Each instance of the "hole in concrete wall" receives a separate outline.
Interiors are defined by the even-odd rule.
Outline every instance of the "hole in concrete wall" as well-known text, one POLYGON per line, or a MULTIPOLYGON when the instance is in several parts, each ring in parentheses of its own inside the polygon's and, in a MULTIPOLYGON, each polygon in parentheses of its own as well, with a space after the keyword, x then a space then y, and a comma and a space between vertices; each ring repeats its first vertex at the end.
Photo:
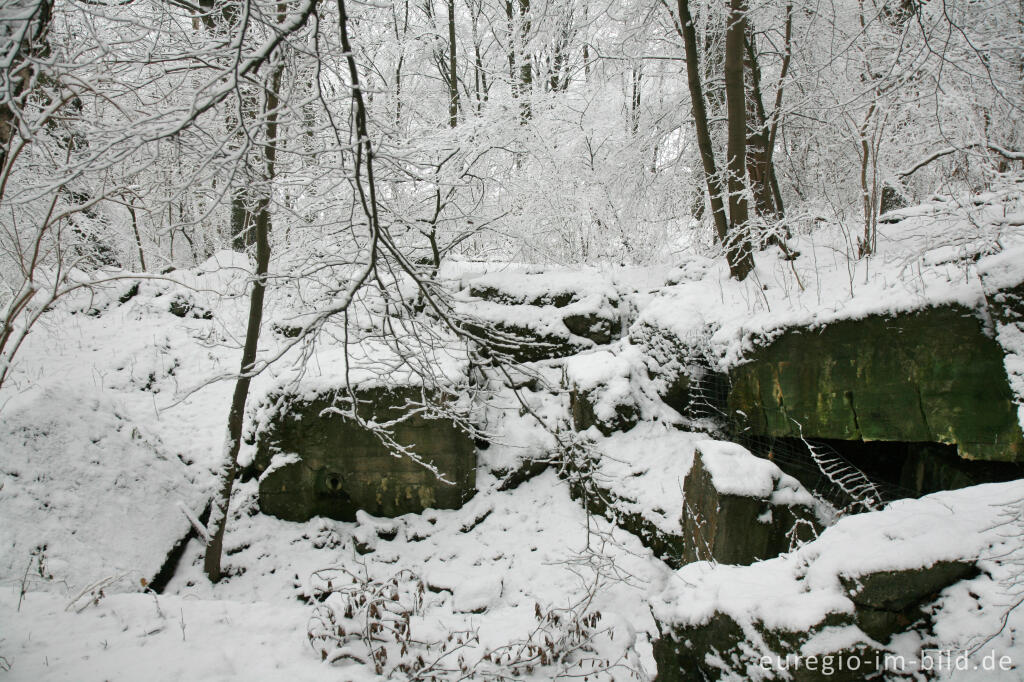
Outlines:
MULTIPOLYGON (((875 485, 883 501, 923 495, 942 490, 951 490, 984 483, 1006 481, 1024 477, 1024 464, 974 461, 960 458, 955 446, 929 442, 853 441, 822 439, 808 441, 814 446, 857 468, 875 485)), ((770 459, 816 494, 841 507, 848 505, 851 499, 819 469, 805 443, 797 438, 749 437, 737 440, 756 455, 770 459)))

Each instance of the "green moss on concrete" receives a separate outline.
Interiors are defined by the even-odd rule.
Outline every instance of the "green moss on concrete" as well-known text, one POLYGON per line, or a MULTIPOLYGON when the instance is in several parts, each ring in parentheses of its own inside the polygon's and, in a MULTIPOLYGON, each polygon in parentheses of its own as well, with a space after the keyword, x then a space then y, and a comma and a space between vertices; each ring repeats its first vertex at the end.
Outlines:
POLYGON ((955 443, 962 458, 998 461, 1024 461, 1024 441, 1003 364, 1002 349, 984 333, 981 322, 970 310, 956 305, 922 310, 893 318, 876 316, 834 323, 820 329, 793 329, 749 355, 750 362, 731 370, 730 411, 746 415, 743 424, 751 435, 790 437, 802 435, 809 438, 955 443))
POLYGON ((691 468, 684 481, 684 496, 686 508, 681 515, 684 540, 683 563, 708 560, 724 564, 750 564, 756 561, 774 557, 791 549, 791 534, 799 541, 810 541, 822 531, 812 509, 802 504, 774 504, 767 498, 722 493, 715 486, 710 473, 705 466, 703 453, 697 448, 691 468))
MULTIPOLYGON (((446 419, 427 419, 417 414, 394 426, 393 437, 401 445, 413 446, 417 455, 437 468, 451 484, 440 481, 434 473, 406 456, 396 456, 370 431, 341 414, 329 411, 335 404, 334 394, 311 400, 282 398, 281 406, 258 436, 255 466, 261 475, 259 490, 261 511, 286 519, 299 521, 318 516, 354 521, 357 509, 379 516, 392 517, 407 513, 418 513, 427 508, 459 508, 475 491, 476 450, 471 438, 446 419), (278 467, 269 468, 274 454, 297 454, 301 460, 278 467)), ((421 400, 418 388, 379 389, 359 391, 359 418, 382 423, 404 416, 407 402, 421 400)))

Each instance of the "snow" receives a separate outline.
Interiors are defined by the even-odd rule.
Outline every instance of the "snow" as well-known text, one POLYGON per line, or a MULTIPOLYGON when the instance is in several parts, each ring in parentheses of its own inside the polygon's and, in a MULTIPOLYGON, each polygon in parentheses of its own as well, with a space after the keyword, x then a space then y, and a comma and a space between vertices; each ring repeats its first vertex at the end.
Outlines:
MULTIPOLYGON (((409 568, 434 585, 420 635, 444 637, 449 630, 476 629, 481 637, 473 655, 528 637, 538 624, 535 609, 570 608, 592 592, 591 609, 602 611, 602 627, 615 627, 615 639, 602 634, 594 641, 599 654, 648 676, 653 673, 650 642, 656 631, 644 597, 666 571, 636 539, 586 515, 554 473, 543 474, 514 490, 499 493, 488 471, 516 467, 532 459, 550 459, 556 447, 551 433, 538 425, 507 389, 497 390, 486 407, 493 444, 482 453, 477 496, 460 511, 433 511, 389 521, 361 514, 354 524, 317 519, 300 525, 257 514, 256 481, 236 485, 224 554, 228 578, 212 587, 201 573, 201 546, 192 540, 165 595, 139 593, 191 524, 177 504, 183 501, 196 517, 214 488, 232 382, 210 380, 232 371, 239 353, 231 344, 245 326, 245 300, 219 294, 238 284, 233 275, 180 271, 179 281, 204 280, 205 289, 184 289, 171 282, 143 280, 135 297, 121 304, 122 290, 57 309, 31 336, 11 380, 23 392, 6 394, 0 441, 4 487, 0 491, 0 540, 6 548, 0 568, 0 655, 12 664, 8 678, 34 680, 135 678, 162 680, 225 679, 313 679, 329 674, 305 638, 315 571, 332 566, 358 566, 379 578, 409 568), (169 314, 167 304, 178 293, 214 313, 211 320, 169 314), (35 560, 24 586, 29 590, 18 612, 17 603, 29 559, 35 560), (84 588, 81 613, 64 608, 84 588), (32 552, 39 542, 46 544, 42 569, 32 552)), ((288 361, 255 379, 249 419, 259 417, 258 397, 288 387, 315 392, 337 380, 341 359, 336 349, 319 348, 302 378, 288 361)), ((565 396, 524 390, 536 413, 552 427, 565 426, 565 396)), ((284 341, 268 334, 260 352, 273 353, 284 341)), ((453 374, 465 371, 465 356, 451 355, 453 374)), ((348 679, 374 679, 372 671, 349 669, 348 679)), ((390 362, 364 346, 369 361, 390 362)), ((252 445, 243 445, 242 460, 251 455, 252 445)))
POLYGON ((744 448, 738 444, 720 441, 701 441, 696 444, 703 465, 710 475, 715 489, 720 493, 747 497, 766 498, 772 494, 777 480, 783 475, 776 465, 767 460, 755 458, 744 448))
MULTIPOLYGON (((996 340, 1004 350, 1004 364, 1010 387, 1019 403, 1018 416, 1020 423, 1024 426, 1024 320, 1000 320, 994 324, 996 340)), ((1017 246, 986 258, 979 265, 979 275, 984 285, 987 295, 996 303, 1003 303, 1005 294, 1000 292, 1020 286, 1024 280, 1024 272, 1020 265, 1024 260, 1024 246, 1017 246)))
POLYGON ((175 451, 143 425, 137 425, 120 412, 112 401, 70 391, 48 388, 29 391, 5 409, 2 433, 4 456, 0 464, 0 505, 5 523, 0 524, 0 545, 6 549, 0 560, 0 574, 7 580, 21 578, 28 565, 30 582, 40 588, 58 581, 79 587, 111 575, 131 576, 134 582, 152 579, 160 568, 167 550, 188 531, 189 521, 177 506, 179 501, 195 514, 202 512, 207 492, 175 451))
POLYGON ((703 435, 683 432, 659 422, 642 422, 629 431, 615 433, 596 442, 597 460, 594 475, 599 484, 612 490, 618 498, 617 508, 625 512, 638 514, 669 535, 682 534, 683 484, 692 464, 696 443, 705 442, 703 435))
MULTIPOLYGON (((572 304, 570 308, 540 307, 529 305, 507 305, 485 301, 474 301, 470 303, 462 303, 456 308, 460 314, 473 317, 491 324, 501 324, 507 327, 529 331, 539 336, 569 339, 572 335, 563 323, 563 316, 578 304, 572 304)), ((586 311, 590 312, 591 308, 586 305, 586 311)), ((583 343, 588 343, 583 339, 578 340, 583 343)))
POLYGON ((1019 265, 1024 254, 1024 246, 1017 245, 1013 248, 1005 249, 1001 252, 984 258, 978 266, 978 272, 987 290, 994 291, 1013 288, 1024 282, 1024 272, 1019 265))
POLYGON ((576 388, 585 391, 591 390, 600 386, 614 383, 628 377, 632 367, 630 361, 619 352, 603 349, 594 352, 574 355, 566 360, 565 365, 568 377, 576 388))
POLYGON ((521 302, 526 302, 563 295, 571 295, 574 302, 603 299, 618 300, 618 293, 611 283, 609 276, 597 270, 587 269, 558 270, 548 269, 543 272, 526 274, 506 269, 507 270, 463 277, 463 284, 481 288, 492 288, 511 299, 521 302))
POLYGON ((795 234, 788 246, 802 255, 795 261, 787 261, 776 247, 755 253, 756 268, 743 283, 731 279, 723 259, 712 260, 696 255, 684 258, 667 280, 673 284, 652 297, 641 308, 635 324, 664 328, 683 340, 697 338, 708 330, 714 359, 724 368, 741 362, 756 339, 768 340, 789 326, 819 327, 834 321, 903 312, 927 306, 955 303, 974 309, 984 308, 984 291, 979 273, 993 286, 1022 279, 1019 264, 1024 235, 1020 228, 1003 226, 1003 214, 1021 201, 1017 193, 989 197, 984 203, 943 201, 890 215, 894 222, 879 225, 878 252, 870 258, 857 260, 844 227, 826 224, 807 234, 795 234))
POLYGON ((607 348, 586 350, 564 359, 563 364, 566 379, 570 388, 586 395, 586 399, 592 406, 596 418, 605 421, 614 420, 620 407, 636 407, 640 420, 676 423, 680 421, 679 415, 665 405, 657 395, 657 387, 647 371, 646 357, 641 347, 626 340, 620 340, 607 348))
POLYGON ((502 271, 464 276, 460 284, 467 288, 455 298, 455 310, 462 317, 496 327, 505 332, 523 331, 538 337, 543 341, 571 342, 576 348, 589 348, 595 345, 592 340, 578 336, 570 331, 563 321, 570 316, 591 317, 599 321, 618 320, 626 314, 627 306, 622 304, 610 274, 593 269, 556 270, 539 273, 512 271, 502 271), (491 292, 488 301, 471 295, 484 290, 491 292))
MULTIPOLYGON (((940 561, 977 560, 981 575, 946 589, 938 602, 933 646, 963 650, 1000 630, 1000 622, 1015 591, 1020 569, 1002 560, 1019 552, 1019 526, 1006 516, 1018 513, 1024 496, 1024 480, 932 494, 920 499, 897 500, 881 511, 844 517, 815 540, 786 555, 747 566, 716 565, 708 562, 691 563, 678 571, 651 605, 658 620, 665 623, 702 624, 717 612, 730 615, 747 631, 756 622, 769 628, 801 633, 818 624, 830 613, 852 613, 853 605, 843 592, 840 580, 883 571, 894 571, 930 566, 940 561), (979 602, 978 593, 987 595, 979 602)), ((1024 660, 1024 650, 1008 633, 996 644, 1019 661, 1024 660)), ((826 650, 824 633, 806 643, 804 656, 826 650)), ((891 646, 911 659, 918 651, 899 648, 914 643, 896 638, 891 646)), ((1010 614, 1013 624, 1024 623, 1024 616, 1015 612, 1010 614)), ((865 636, 855 630, 841 636, 865 636)))
POLYGON ((485 450, 479 453, 478 461, 481 467, 494 472, 509 472, 517 469, 529 460, 549 460, 553 458, 557 446, 554 436, 548 432, 534 427, 536 423, 533 416, 514 413, 500 416, 502 436, 485 450))
POLYGON ((310 655, 304 632, 309 611, 297 604, 192 599, 173 595, 131 594, 110 594, 79 613, 66 610, 67 598, 39 591, 26 594, 18 610, 19 592, 13 587, 0 587, 0 610, 3 614, 4 632, 0 636, 0 653, 11 664, 3 679, 13 681, 71 680, 82 682, 113 680, 245 680, 275 682, 284 679, 300 681, 324 680, 325 671, 318 659, 310 655))
POLYGON ((140 578, 153 579, 171 547, 188 532, 191 524, 178 503, 198 518, 214 490, 232 383, 215 380, 238 363, 238 349, 231 344, 245 324, 246 301, 235 297, 246 281, 246 258, 221 251, 199 268, 172 272, 177 281, 164 277, 135 278, 131 273, 91 293, 84 290, 63 300, 35 328, 18 356, 3 393, 0 422, 0 515, 6 522, 0 525, 0 585, 20 585, 31 557, 36 562, 29 576, 33 589, 70 592, 107 578, 122 578, 109 591, 138 590, 140 578), (174 296, 188 297, 203 308, 216 311, 212 319, 174 316, 168 309, 174 296))
MULTIPOLYGON (((460 651, 470 665, 488 665, 483 656, 549 627, 537 613, 602 613, 592 644, 596 656, 620 664, 599 679, 647 679, 655 674, 651 641, 659 635, 655 623, 701 623, 717 612, 729 613, 751 633, 753 623, 804 632, 828 614, 852 611, 840 579, 958 559, 977 560, 982 573, 945 590, 934 605, 934 632, 896 636, 889 647, 900 653, 931 645, 966 648, 981 642, 1024 662, 1024 647, 1015 637, 1024 617, 1011 609, 1020 581, 1020 482, 995 484, 893 503, 881 511, 843 518, 816 540, 786 555, 745 567, 696 562, 673 573, 633 536, 584 511, 552 467, 510 490, 502 490, 511 473, 553 461, 567 442, 592 452, 595 482, 614 492, 618 510, 638 515, 668 535, 682 533, 683 484, 697 450, 720 492, 810 503, 795 481, 738 446, 679 429, 680 417, 658 400, 659 372, 641 343, 624 339, 571 356, 514 370, 517 396, 494 373, 471 367, 465 347, 443 330, 425 343, 385 343, 368 335, 343 349, 339 324, 331 321, 318 345, 292 345, 282 334, 264 333, 259 357, 282 359, 254 379, 246 423, 251 436, 271 407, 268 397, 288 392, 309 398, 342 385, 421 384, 424 373, 453 391, 471 383, 487 396, 478 413, 491 445, 479 452, 478 494, 462 508, 380 520, 361 512, 353 523, 319 519, 293 524, 258 513, 257 480, 237 483, 226 536, 226 580, 212 586, 201 573, 202 546, 191 541, 164 595, 144 591, 173 545, 191 529, 186 511, 197 517, 216 487, 226 415, 246 319, 250 261, 236 253, 218 252, 201 266, 160 277, 134 276, 68 298, 44 316, 20 352, 0 401, 0 654, 12 680, 378 679, 371 668, 341 661, 328 668, 306 638, 316 608, 337 608, 322 576, 345 570, 379 583, 403 571, 426 583, 422 612, 410 622, 421 642, 439 642, 453 632, 473 631, 477 637, 460 651), (611 419, 619 406, 636 407, 640 422, 627 432, 569 434, 569 391, 586 392, 599 418, 611 419), (170 313, 175 297, 212 316, 170 313)), ((563 308, 495 304, 460 297, 457 305, 483 318, 569 339, 562 317, 573 312, 636 317, 633 330, 659 329, 706 348, 721 368, 742 361, 749 346, 786 328, 954 302, 980 309, 987 294, 1024 281, 1024 244, 1012 198, 997 194, 980 201, 941 201, 887 215, 875 257, 850 261, 849 240, 837 225, 795 236, 791 245, 803 255, 792 263, 772 249, 756 254, 757 269, 746 282, 734 282, 722 262, 690 254, 673 268, 544 268, 529 264, 446 261, 440 276, 454 288, 487 285, 520 300, 571 292, 575 301, 563 308)), ((331 287, 321 284, 271 292, 266 320, 304 324, 331 287)), ((1016 396, 1024 396, 1024 330, 1016 323, 993 324, 1016 396)), ((865 637, 854 627, 824 629, 806 643, 805 655, 865 637)), ((373 304, 352 315, 373 330, 373 304)), ((550 680, 554 669, 540 667, 520 679, 550 680)), ((240 462, 252 457, 253 445, 244 443, 240 462)))
MULTIPOLYGON (((386 580, 402 569, 421 577, 427 587, 423 615, 430 631, 442 633, 469 628, 478 630, 481 642, 464 653, 469 658, 479 657, 483 651, 527 636, 536 623, 535 606, 568 608, 595 583, 605 585, 595 596, 594 607, 610 622, 629 623, 645 642, 656 633, 644 595, 664 578, 667 570, 634 538, 597 519, 590 519, 591 546, 588 550, 588 519, 584 511, 569 498, 568 490, 553 472, 543 473, 512 491, 494 491, 495 480, 486 476, 477 485, 483 489, 461 510, 432 510, 395 519, 378 519, 362 513, 355 524, 318 518, 305 523, 290 523, 247 511, 255 504, 255 485, 242 484, 231 521, 227 552, 228 569, 245 567, 245 571, 212 588, 200 574, 200 555, 192 545, 168 590, 201 602, 215 597, 243 601, 258 599, 294 603, 296 597, 310 596, 321 582, 314 573, 334 566, 347 567, 373 579, 386 580), (609 580, 609 573, 619 571, 633 576, 627 581, 609 580), (370 553, 356 554, 355 541, 371 546, 370 553), (616 542, 604 544, 596 538, 611 533, 616 542)), ((602 655, 624 656, 626 637, 603 642, 602 655)), ((357 669, 347 665, 345 674, 364 680, 357 669)), ((648 657, 641 663, 649 668, 654 664, 648 657)), ((530 679, 547 679, 544 672, 530 679)))
POLYGON ((459 613, 481 613, 496 604, 503 591, 503 580, 501 576, 490 575, 481 577, 469 576, 458 582, 454 589, 452 604, 453 611, 459 613))
POLYGON ((495 392, 485 407, 484 430, 489 436, 489 446, 485 449, 478 451, 478 465, 481 469, 501 476, 517 470, 532 461, 550 462, 557 457, 558 442, 553 431, 566 426, 567 401, 564 396, 559 396, 543 391, 534 391, 524 388, 520 390, 520 397, 530 409, 530 413, 521 409, 521 404, 512 391, 506 388, 495 392), (545 427, 538 423, 538 418, 543 421, 545 427))
POLYGON ((722 494, 768 499, 774 504, 785 505, 805 505, 815 508, 821 507, 807 490, 794 478, 786 474, 773 462, 754 456, 745 448, 735 443, 715 440, 700 440, 694 446, 701 459, 702 465, 709 474, 716 490, 722 494))

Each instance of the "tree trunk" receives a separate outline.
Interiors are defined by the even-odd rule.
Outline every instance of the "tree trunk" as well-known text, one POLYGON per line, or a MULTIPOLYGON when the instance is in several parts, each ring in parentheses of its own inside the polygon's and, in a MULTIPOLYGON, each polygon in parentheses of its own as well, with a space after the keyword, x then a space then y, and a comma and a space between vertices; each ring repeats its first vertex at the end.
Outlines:
POLYGON ((457 127, 458 123, 459 99, 457 72, 457 56, 455 16, 455 0, 448 0, 448 25, 449 47, 449 123, 451 128, 457 127))
POLYGON ((744 55, 745 13, 744 0, 731 0, 726 37, 725 72, 725 85, 728 117, 727 160, 730 223, 728 239, 725 244, 731 272, 736 279, 743 280, 753 267, 748 231, 748 209, 745 190, 746 154, 746 104, 744 74, 744 55))
POLYGON ((791 2, 786 5, 783 58, 776 94, 774 106, 770 119, 770 131, 768 136, 767 151, 770 172, 769 179, 773 195, 780 214, 784 213, 782 196, 774 167, 773 158, 779 124, 781 119, 785 80, 787 76, 792 56, 792 20, 793 6, 791 2))
POLYGON ((244 253, 248 247, 254 244, 256 239, 251 229, 252 215, 246 205, 246 188, 238 188, 232 194, 230 214, 230 230, 232 250, 244 253))
POLYGON ((507 57, 509 68, 509 79, 512 98, 517 99, 519 95, 517 72, 517 66, 516 50, 517 36, 515 12, 513 0, 505 0, 504 6, 507 20, 507 57))
POLYGON ((266 140, 263 153, 265 164, 263 195, 257 205, 253 222, 256 246, 256 268, 250 299, 250 305, 242 357, 229 412, 221 469, 221 483, 218 496, 214 501, 209 522, 210 538, 204 558, 204 569, 211 582, 217 582, 222 577, 221 562, 230 500, 237 471, 237 457, 240 448, 246 403, 259 340, 270 254, 269 235, 271 227, 270 206, 272 187, 275 172, 279 95, 285 63, 279 61, 274 67, 267 89, 265 115, 266 140))
MULTIPOLYGON (((231 249, 238 252, 245 252, 257 240, 252 232, 252 218, 247 206, 247 195, 246 186, 233 188, 232 194, 229 223, 231 249)), ((230 3, 220 4, 220 12, 216 0, 198 0, 199 18, 208 34, 215 37, 227 36, 238 19, 238 6, 230 3)), ((229 132, 233 126, 240 130, 244 127, 247 110, 243 88, 239 87, 238 96, 242 98, 240 109, 242 120, 235 120, 233 112, 228 114, 226 124, 229 132)), ((243 136, 240 132, 236 136, 236 142, 243 136)), ((173 231, 173 221, 171 225, 173 231)))
POLYGON ((0 101, 0 173, 5 168, 11 143, 18 126, 17 102, 26 94, 26 88, 33 82, 35 68, 31 61, 22 62, 23 58, 44 56, 50 52, 45 38, 52 20, 53 0, 39 0, 33 12, 28 18, 23 20, 25 26, 19 26, 20 22, 11 22, 9 29, 13 37, 22 29, 20 43, 12 48, 13 52, 10 56, 9 67, 0 74, 0 86, 7 96, 0 101))
POLYGON ((774 222, 782 217, 781 207, 777 204, 771 186, 772 163, 768 148, 769 130, 762 95, 760 72, 755 40, 748 24, 744 39, 749 90, 747 101, 747 170, 757 213, 768 222, 774 222))
POLYGON ((591 69, 590 65, 589 44, 589 22, 588 3, 583 2, 583 16, 582 23, 584 34, 582 44, 582 57, 584 69, 585 82, 589 83, 591 69))
POLYGON ((482 112, 483 103, 487 100, 487 93, 488 89, 486 75, 483 64, 482 44, 479 32, 479 25, 481 10, 478 0, 467 0, 467 6, 470 12, 472 36, 474 51, 474 91, 475 109, 478 114, 482 112))
MULTIPOLYGON (((700 74, 700 65, 697 53, 695 28, 689 11, 688 0, 677 0, 680 24, 679 28, 684 40, 689 88, 697 139, 714 222, 718 239, 726 248, 726 256, 732 276, 740 280, 744 279, 752 267, 752 263, 749 249, 736 248, 731 241, 729 223, 724 204, 724 191, 717 171, 700 74)), ((740 44, 740 109, 745 106, 742 101, 742 44, 740 44)), ((745 116, 740 129, 741 138, 745 139, 745 116)), ((741 152, 739 162, 742 168, 743 156, 741 152)), ((745 201, 741 204, 745 211, 745 201)))
POLYGON ((700 73, 700 66, 696 46, 696 31, 689 11, 688 0, 677 0, 679 15, 683 37, 690 95, 697 140, 709 196, 716 231, 719 242, 724 243, 728 234, 728 221, 723 201, 723 191, 717 172, 700 73))
POLYGON ((519 35, 518 40, 520 53, 519 60, 520 81, 519 85, 520 95, 520 122, 524 124, 532 117, 531 99, 533 76, 532 63, 529 55, 526 50, 531 24, 529 17, 530 11, 530 0, 518 0, 519 10, 519 35))
POLYGON ((868 181, 869 169, 873 167, 871 148, 868 137, 870 124, 874 116, 876 108, 873 101, 860 129, 860 155, 861 159, 860 178, 865 229, 863 238, 858 241, 858 257, 869 256, 874 252, 875 234, 877 224, 878 208, 874 188, 876 173, 870 186, 868 181))
POLYGON ((125 198, 126 207, 130 215, 132 228, 135 240, 140 266, 140 271, 145 272, 147 269, 144 254, 142 239, 138 227, 138 222, 135 208, 130 199, 125 198))
POLYGON ((642 69, 641 65, 634 65, 631 70, 631 84, 632 88, 631 95, 630 118, 630 132, 634 135, 638 134, 639 126, 641 101, 642 69))
POLYGON ((404 0, 403 5, 403 19, 401 31, 399 27, 398 17, 394 14, 395 10, 394 5, 392 9, 396 42, 398 42, 400 50, 395 69, 395 128, 401 130, 402 108, 402 78, 405 55, 405 39, 408 32, 409 22, 409 0, 404 0))

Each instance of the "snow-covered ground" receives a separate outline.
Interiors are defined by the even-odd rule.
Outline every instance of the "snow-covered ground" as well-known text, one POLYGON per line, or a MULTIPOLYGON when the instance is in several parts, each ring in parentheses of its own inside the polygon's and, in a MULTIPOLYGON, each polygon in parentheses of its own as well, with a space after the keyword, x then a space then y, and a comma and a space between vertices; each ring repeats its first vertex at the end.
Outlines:
MULTIPOLYGON (((72 603, 68 592, 29 592, 18 610, 19 588, 9 580, 0 594, 5 623, 0 650, 11 664, 10 680, 199 679, 325 679, 333 677, 307 639, 307 628, 314 613, 317 571, 344 568, 383 581, 403 570, 414 572, 427 586, 421 619, 414 624, 413 637, 442 641, 449 631, 474 631, 480 642, 461 653, 476 661, 483 652, 526 639, 537 626, 536 607, 568 609, 594 594, 587 610, 601 613, 594 644, 599 656, 611 659, 625 680, 631 670, 652 672, 649 639, 655 628, 645 597, 663 584, 668 572, 635 538, 591 519, 590 534, 586 516, 551 471, 512 491, 481 493, 461 510, 431 512, 388 520, 365 518, 358 524, 318 519, 300 525, 246 512, 233 519, 226 553, 230 578, 212 587, 197 566, 198 546, 183 556, 183 567, 164 594, 108 594, 93 603, 90 593, 72 603), (357 540, 376 548, 365 555, 355 552, 357 540)), ((344 680, 376 680, 371 666, 337 663, 344 680)), ((242 485, 238 501, 245 510, 254 509, 255 484, 242 485)), ((139 589, 128 581, 112 585, 106 592, 139 589)), ((541 669, 533 679, 548 679, 551 670, 541 669)))
MULTIPOLYGON (((257 513, 255 481, 237 486, 226 543, 227 579, 213 586, 202 576, 199 544, 187 545, 175 576, 159 596, 146 589, 170 550, 211 496, 227 412, 245 322, 247 261, 224 253, 198 269, 140 281, 133 294, 130 281, 61 302, 32 332, 0 399, 0 676, 13 680, 187 680, 376 679, 373 667, 345 637, 310 639, 343 605, 342 589, 372 591, 397 575, 402 586, 423 584, 407 653, 394 641, 388 670, 404 658, 435 657, 440 668, 476 670, 483 679, 500 665, 524 680, 595 672, 598 679, 648 679, 656 673, 650 643, 657 634, 650 604, 664 619, 696 620, 715 608, 800 623, 843 598, 834 589, 836 572, 855 563, 896 570, 907 557, 981 556, 982 575, 946 590, 935 606, 935 629, 927 645, 965 647, 982 641, 1024 666, 1023 616, 1010 608, 1019 598, 1019 526, 1010 518, 1024 494, 1017 483, 952 493, 843 521, 802 551, 743 569, 692 563, 675 575, 634 537, 586 513, 551 469, 508 491, 497 479, 530 458, 547 458, 554 440, 508 391, 497 391, 487 409, 494 445, 482 452, 477 495, 463 508, 383 520, 286 522, 257 513), (553 639, 576 655, 517 667, 529 645, 553 639), (183 317, 170 312, 172 300, 192 305, 183 317)), ((959 203, 944 201, 904 212, 882 225, 878 256, 851 262, 845 232, 829 225, 792 241, 801 256, 791 263, 773 249, 757 254, 758 269, 744 284, 731 281, 721 261, 688 256, 667 276, 676 284, 662 289, 663 269, 612 269, 554 276, 562 289, 620 299, 619 311, 687 338, 711 333, 709 344, 723 364, 737 361, 752 337, 792 324, 811 324, 946 301, 978 304, 989 282, 1024 279, 1020 194, 959 203)), ((540 362, 537 370, 555 384, 562 375, 578 389, 601 389, 598 411, 632 400, 644 423, 625 434, 583 434, 601 454, 599 475, 619 479, 639 515, 666 532, 679 532, 682 485, 697 441, 708 436, 675 430, 673 412, 652 398, 648 364, 628 338, 571 359, 540 362)), ((453 261, 441 276, 461 285, 483 278, 515 290, 515 275, 529 267, 453 261)), ((568 423, 566 396, 524 390, 531 408, 551 428, 568 423)), ((314 383, 341 376, 339 352, 320 347, 305 365, 305 380, 314 383)), ((996 328, 1018 396, 1024 394, 1019 364, 1024 345, 1015 327, 996 328)), ((293 376, 298 348, 254 382, 257 397, 293 376)), ((265 358, 284 348, 285 337, 267 331, 260 348, 265 358)), ((273 303, 267 319, 301 321, 286 305, 273 303)), ((448 374, 461 372, 463 358, 452 358, 448 374)))
MULTIPOLYGON (((36 328, 21 355, 5 399, 0 442, 0 547, 0 655, 6 678, 20 680, 195 679, 321 679, 335 675, 306 638, 315 610, 318 571, 346 568, 373 580, 410 570, 425 583, 427 594, 415 638, 443 641, 448 632, 472 631, 479 640, 460 654, 477 663, 484 653, 555 632, 537 613, 599 613, 583 642, 614 678, 645 678, 654 673, 649 643, 656 630, 645 600, 667 576, 667 569, 635 538, 587 515, 552 471, 503 492, 487 471, 514 468, 527 458, 544 458, 553 446, 550 435, 507 394, 492 401, 490 421, 502 435, 482 454, 477 496, 463 508, 385 520, 362 515, 356 524, 319 519, 298 525, 256 513, 256 481, 237 486, 226 546, 226 579, 212 587, 201 573, 201 547, 193 540, 180 560, 178 573, 160 596, 146 589, 175 543, 190 529, 186 511, 198 517, 217 483, 214 474, 232 382, 218 379, 236 363, 246 301, 228 296, 242 269, 215 273, 211 262, 200 291, 159 280, 143 280, 134 296, 125 297, 131 282, 110 290, 102 300, 68 300, 36 328), (198 314, 173 315, 168 306, 178 296, 193 303, 198 314)), ((340 374, 330 350, 319 353, 303 381, 315 386, 340 374)), ((294 374, 287 360, 256 382, 254 395, 271 391, 294 374)), ((535 408, 556 421, 564 410, 564 401, 538 393, 535 408)), ((376 679, 372 666, 348 663, 344 679, 376 679)), ((261 346, 269 354, 284 342, 269 333, 261 346)), ((555 668, 540 665, 534 679, 547 679, 555 668)), ((176 275, 195 288, 198 271, 176 275)))

